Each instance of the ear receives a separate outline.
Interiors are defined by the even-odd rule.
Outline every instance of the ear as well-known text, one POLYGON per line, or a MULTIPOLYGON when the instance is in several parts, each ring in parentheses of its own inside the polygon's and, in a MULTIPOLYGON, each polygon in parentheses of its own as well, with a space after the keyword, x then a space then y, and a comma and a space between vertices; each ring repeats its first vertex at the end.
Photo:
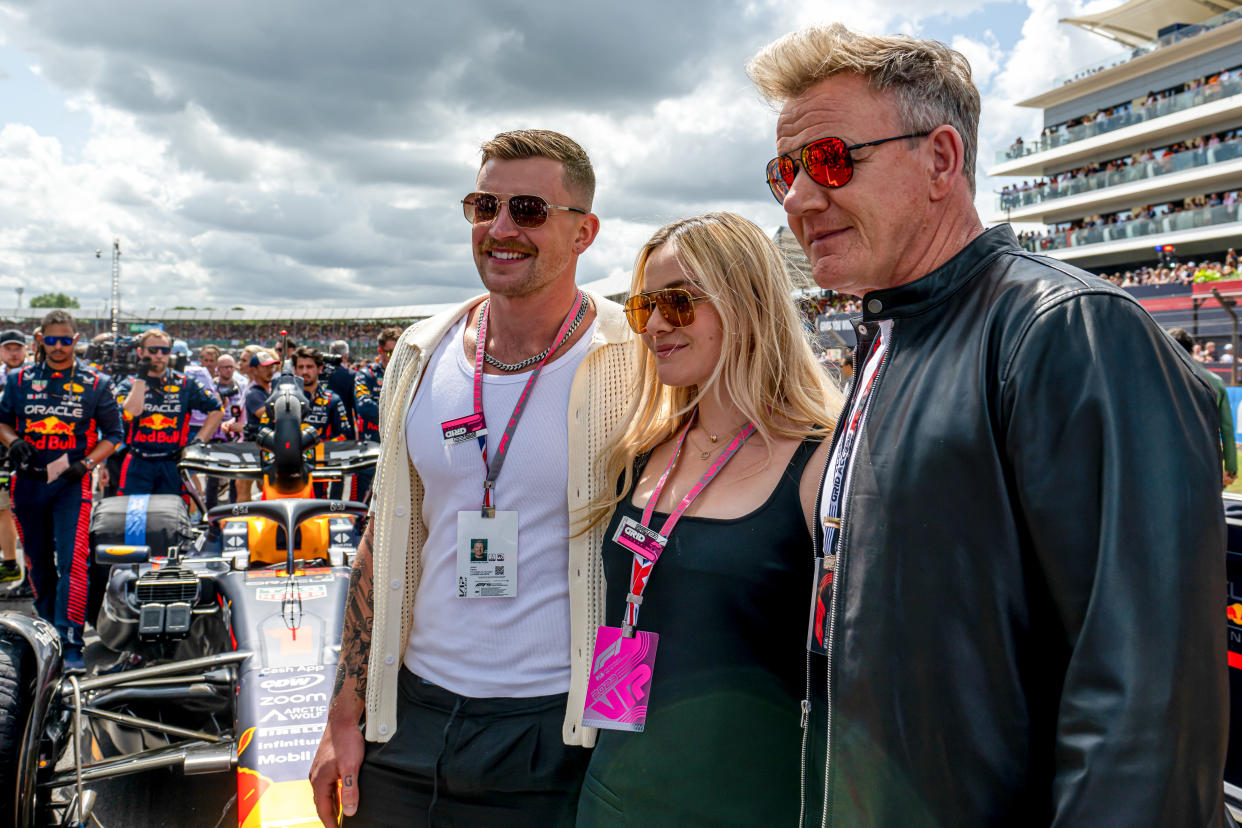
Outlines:
POLYGON ((952 125, 942 125, 933 130, 926 139, 930 156, 929 171, 929 198, 934 202, 947 198, 957 185, 963 179, 964 143, 958 131, 952 125))
POLYGON ((598 216, 593 213, 589 213, 580 220, 574 244, 574 250, 579 255, 585 252, 591 245, 598 235, 600 224, 598 216))

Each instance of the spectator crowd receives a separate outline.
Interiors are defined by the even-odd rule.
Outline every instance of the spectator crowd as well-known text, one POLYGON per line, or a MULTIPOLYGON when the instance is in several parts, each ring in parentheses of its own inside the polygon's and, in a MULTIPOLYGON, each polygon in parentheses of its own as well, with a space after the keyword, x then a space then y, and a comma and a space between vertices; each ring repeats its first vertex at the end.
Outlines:
POLYGON ((1160 204, 1139 206, 1106 214, 1096 214, 1054 225, 1044 234, 1032 231, 1019 233, 1019 240, 1027 250, 1035 252, 1170 232, 1238 221, 1238 203, 1242 200, 1242 190, 1231 190, 1215 193, 1194 195, 1179 201, 1171 201, 1160 204))
POLYGON ((1061 123, 1047 126, 1042 130, 1038 141, 1026 142, 1019 136, 1003 155, 1007 159, 1014 159, 1122 128, 1187 108, 1242 93, 1242 66, 1236 66, 1225 70, 1158 91, 1149 91, 1146 95, 1105 107, 1061 123))
POLYGON ((1048 177, 1005 186, 999 192, 999 206, 1003 211, 1059 198, 1228 160, 1242 156, 1242 144, 1237 129, 1177 142, 1167 146, 1146 149, 1129 155, 1068 170, 1048 177))

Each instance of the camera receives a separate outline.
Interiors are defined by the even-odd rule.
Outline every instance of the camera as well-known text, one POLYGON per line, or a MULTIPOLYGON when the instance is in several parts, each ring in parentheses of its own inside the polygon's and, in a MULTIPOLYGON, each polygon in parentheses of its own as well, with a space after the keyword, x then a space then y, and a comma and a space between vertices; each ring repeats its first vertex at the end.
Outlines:
POLYGON ((109 375, 118 379, 136 374, 139 369, 140 354, 136 338, 131 336, 122 336, 115 339, 109 337, 88 344, 86 358, 97 365, 109 375))

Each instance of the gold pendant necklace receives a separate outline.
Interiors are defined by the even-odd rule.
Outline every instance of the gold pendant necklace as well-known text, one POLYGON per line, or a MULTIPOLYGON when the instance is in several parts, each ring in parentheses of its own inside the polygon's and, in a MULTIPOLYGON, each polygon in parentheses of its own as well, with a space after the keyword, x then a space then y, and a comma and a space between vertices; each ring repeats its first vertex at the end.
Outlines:
POLYGON ((704 461, 708 460, 710 457, 715 444, 717 443, 719 438, 717 434, 712 433, 707 435, 712 444, 707 450, 703 450, 696 442, 695 449, 699 451, 700 459, 704 461))

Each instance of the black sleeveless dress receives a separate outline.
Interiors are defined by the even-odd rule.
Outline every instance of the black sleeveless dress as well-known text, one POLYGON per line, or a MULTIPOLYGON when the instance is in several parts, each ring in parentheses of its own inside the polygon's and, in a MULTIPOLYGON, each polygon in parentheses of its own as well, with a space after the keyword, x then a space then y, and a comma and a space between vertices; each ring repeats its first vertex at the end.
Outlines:
MULTIPOLYGON (((682 516, 654 569, 644 595, 637 628, 660 634, 644 733, 600 730, 579 800, 578 826, 781 826, 798 824, 800 785, 800 702, 805 696, 806 643, 813 568, 812 543, 799 498, 801 474, 819 442, 807 439, 797 448, 777 486, 763 505, 739 519, 717 519, 682 516)), ((631 504, 632 489, 617 507, 605 536, 603 558, 607 584, 605 624, 620 625, 628 590, 632 553, 611 540, 623 515, 639 520, 643 511, 631 504)), ((658 529, 668 515, 657 512, 652 522, 658 529)), ((647 460, 636 461, 636 481, 647 460)))

